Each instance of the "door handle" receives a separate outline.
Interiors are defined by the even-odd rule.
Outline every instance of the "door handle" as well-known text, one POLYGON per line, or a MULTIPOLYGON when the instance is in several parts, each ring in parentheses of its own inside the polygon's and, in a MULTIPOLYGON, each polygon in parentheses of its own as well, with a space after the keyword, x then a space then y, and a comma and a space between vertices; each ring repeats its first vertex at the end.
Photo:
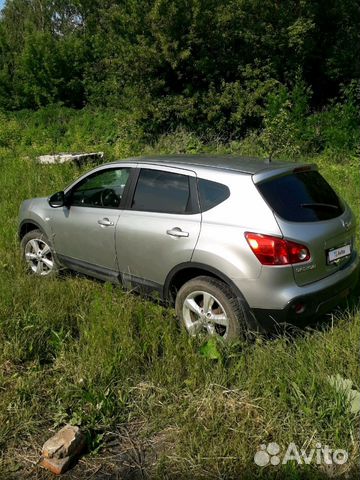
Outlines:
POLYGON ((178 237, 189 237, 189 232, 182 231, 181 228, 177 227, 175 227, 171 229, 166 231, 166 232, 169 236, 178 237))
POLYGON ((114 226, 114 222, 110 221, 108 218, 102 218, 104 219, 99 219, 97 223, 101 226, 114 226))

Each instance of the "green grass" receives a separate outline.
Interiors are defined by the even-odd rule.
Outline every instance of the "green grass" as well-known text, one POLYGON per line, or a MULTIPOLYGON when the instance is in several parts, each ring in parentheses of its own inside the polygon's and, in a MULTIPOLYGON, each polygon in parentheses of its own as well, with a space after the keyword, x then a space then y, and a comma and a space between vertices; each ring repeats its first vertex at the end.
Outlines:
MULTIPOLYGON (((212 360, 200 355, 200 343, 179 332, 172 310, 125 292, 118 288, 89 279, 69 275, 54 279, 37 279, 27 275, 20 260, 17 233, 17 214, 20 203, 25 198, 47 195, 60 189, 84 170, 70 165, 36 166, 34 155, 51 151, 105 149, 111 158, 119 154, 118 144, 103 137, 99 129, 82 140, 76 128, 73 137, 65 122, 62 136, 51 136, 42 124, 38 130, 21 130, 16 123, 10 126, 0 125, 7 139, 0 151, 0 402, 0 478, 52 478, 35 465, 42 444, 55 429, 67 422, 81 425, 87 433, 90 451, 73 470, 71 478, 106 478, 105 474, 137 470, 156 478, 325 478, 331 475, 355 474, 359 459, 358 418, 351 413, 345 398, 329 385, 328 376, 338 374, 353 381, 355 387, 360 389, 358 356, 360 316, 355 297, 352 306, 335 314, 328 328, 305 332, 293 339, 283 338, 220 346, 220 359, 212 360), (259 444, 278 442, 284 448, 291 442, 311 448, 318 443, 348 450, 349 460, 345 465, 332 468, 318 465, 257 467, 252 460, 259 444)), ((358 161, 348 158, 345 165, 335 161, 328 155, 309 159, 316 162, 325 176, 345 198, 359 217, 358 193, 360 184, 358 161)), ((204 146, 199 139, 181 133, 176 142, 162 138, 158 144, 148 146, 121 139, 122 150, 128 153, 182 151, 242 151, 248 144, 204 146)))

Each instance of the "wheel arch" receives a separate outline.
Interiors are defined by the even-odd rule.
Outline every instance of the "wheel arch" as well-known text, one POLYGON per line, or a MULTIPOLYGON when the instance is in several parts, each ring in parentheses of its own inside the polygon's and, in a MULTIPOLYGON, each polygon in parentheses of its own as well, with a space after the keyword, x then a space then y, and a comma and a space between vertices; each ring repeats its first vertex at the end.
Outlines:
POLYGON ((215 268, 208 265, 196 262, 185 262, 174 267, 169 273, 165 281, 163 292, 163 296, 164 300, 174 306, 176 294, 183 284, 195 277, 205 275, 222 281, 229 287, 236 298, 242 303, 246 313, 246 319, 249 329, 253 331, 262 331, 262 327, 257 320, 244 296, 240 290, 231 279, 215 268))
POLYGON ((18 231, 19 238, 21 241, 23 237, 29 232, 37 229, 41 231, 43 233, 45 233, 43 229, 35 220, 29 219, 25 219, 20 223, 18 231))
POLYGON ((243 295, 234 282, 220 271, 215 268, 208 265, 196 262, 185 262, 178 265, 169 272, 165 281, 163 291, 163 298, 173 304, 176 294, 176 292, 183 284, 192 279, 199 276, 209 276, 213 278, 216 278, 222 281, 231 289, 235 296, 239 297, 247 306, 247 303, 243 295))

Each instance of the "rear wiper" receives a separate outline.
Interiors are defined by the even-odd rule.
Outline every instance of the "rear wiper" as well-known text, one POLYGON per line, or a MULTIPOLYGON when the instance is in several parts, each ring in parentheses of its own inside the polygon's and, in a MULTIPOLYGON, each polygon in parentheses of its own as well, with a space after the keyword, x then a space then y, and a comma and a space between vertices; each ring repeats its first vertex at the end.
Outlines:
POLYGON ((338 210, 340 207, 338 205, 323 203, 304 203, 299 205, 303 208, 322 209, 333 209, 338 210))

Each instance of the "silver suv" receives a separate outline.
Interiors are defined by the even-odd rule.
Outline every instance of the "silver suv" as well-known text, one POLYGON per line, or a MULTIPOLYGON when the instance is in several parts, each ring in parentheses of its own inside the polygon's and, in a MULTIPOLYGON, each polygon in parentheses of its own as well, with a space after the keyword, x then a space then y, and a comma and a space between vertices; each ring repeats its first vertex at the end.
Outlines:
POLYGON ((355 247, 355 219, 349 207, 338 196, 313 165, 270 163, 251 158, 176 156, 133 159, 103 165, 82 176, 64 190, 47 198, 36 198, 24 201, 20 210, 20 235, 22 252, 29 269, 36 275, 49 276, 61 268, 67 268, 147 293, 157 292, 162 299, 175 305, 177 315, 181 323, 191 335, 203 332, 230 340, 249 330, 266 331, 281 323, 300 324, 328 311, 349 293, 357 282, 359 261, 355 247))

